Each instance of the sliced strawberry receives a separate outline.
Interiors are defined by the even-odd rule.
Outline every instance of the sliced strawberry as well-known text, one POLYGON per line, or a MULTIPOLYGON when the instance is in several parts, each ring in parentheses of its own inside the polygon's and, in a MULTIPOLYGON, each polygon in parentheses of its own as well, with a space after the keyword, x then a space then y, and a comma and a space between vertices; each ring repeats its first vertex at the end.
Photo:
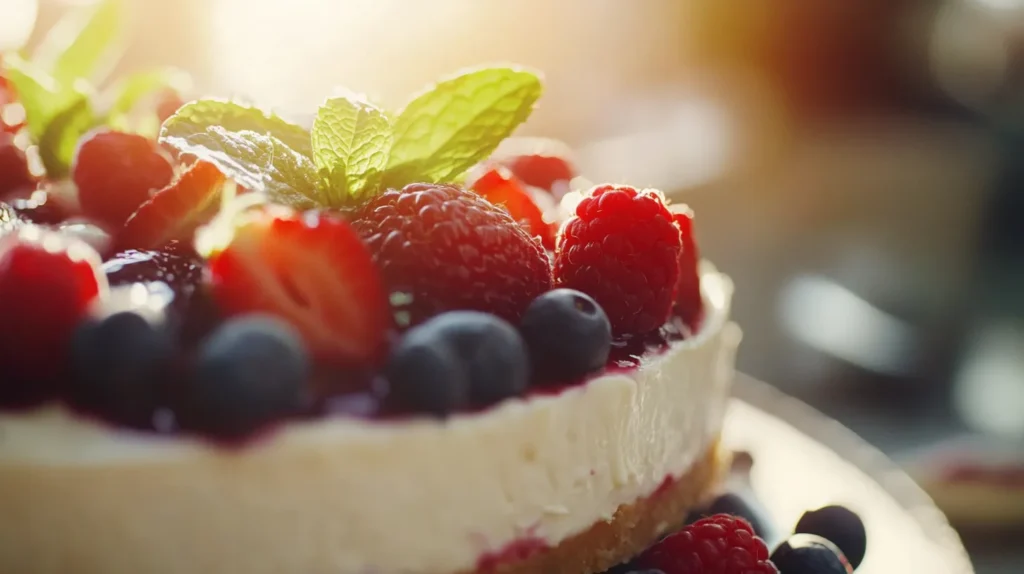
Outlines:
POLYGON ((389 319, 388 302, 379 273, 366 247, 346 221, 324 214, 314 213, 298 214, 286 208, 272 207, 253 212, 237 225, 232 241, 223 250, 210 254, 209 261, 213 295, 221 310, 230 315, 258 312, 273 314, 287 320, 300 331, 311 351, 322 359, 358 364, 372 362, 383 352, 389 319))
POLYGON ((196 162, 176 181, 159 191, 150 199, 144 203, 131 215, 118 235, 117 242, 119 249, 156 249, 172 240, 190 240, 196 229, 207 222, 215 215, 219 205, 220 192, 225 181, 223 174, 212 164, 205 162, 196 162))
POLYGON ((513 218, 523 226, 530 233, 541 237, 542 243, 546 249, 554 250, 555 229, 552 224, 545 222, 542 212, 522 183, 506 168, 499 166, 488 169, 470 185, 473 190, 494 204, 505 207, 513 218))

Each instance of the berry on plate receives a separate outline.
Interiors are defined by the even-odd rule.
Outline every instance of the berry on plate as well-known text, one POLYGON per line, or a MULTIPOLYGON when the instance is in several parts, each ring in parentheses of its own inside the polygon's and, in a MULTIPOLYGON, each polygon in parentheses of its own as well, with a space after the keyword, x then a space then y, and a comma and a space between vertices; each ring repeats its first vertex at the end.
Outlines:
POLYGON ((777 548, 771 555, 771 559, 781 574, 852 574, 854 570, 852 566, 838 548, 826 539, 810 534, 795 534, 777 548))
POLYGON ((149 200, 152 194, 168 185, 173 178, 174 169, 167 156, 156 142, 140 135, 101 128, 86 135, 80 141, 73 157, 71 177, 78 189, 78 199, 84 214, 102 224, 115 229, 119 227, 144 203, 149 200))
POLYGON ((352 224, 366 242, 390 290, 411 293, 413 302, 409 309, 412 323, 418 323, 442 311, 459 309, 489 312, 516 323, 533 298, 551 288, 550 264, 544 250, 505 210, 494 205, 476 193, 452 185, 412 184, 400 190, 388 190, 366 203, 352 224))
POLYGON ((679 257, 679 278, 677 283, 674 309, 688 326, 695 329, 700 320, 703 312, 703 303, 700 284, 699 267, 699 254, 694 236, 693 225, 693 212, 685 205, 672 210, 674 220, 680 230, 681 236, 681 249, 679 257))
POLYGON ((219 308, 227 315, 266 313, 285 319, 296 328, 313 354, 325 360, 361 364, 372 363, 383 350, 390 319, 386 295, 377 270, 364 244, 346 221, 329 215, 313 212, 299 214, 287 208, 272 206, 247 212, 236 221, 231 242, 209 254, 208 261, 212 294, 219 308))
POLYGON ((611 325, 601 306, 589 296, 581 292, 563 288, 553 290, 541 295, 533 301, 524 314, 520 328, 529 349, 534 378, 546 382, 557 381, 566 382, 599 370, 606 366, 611 346, 611 325))
POLYGON ((213 164, 200 161, 194 163, 174 182, 158 191, 135 211, 126 221, 123 228, 117 235, 117 244, 120 248, 157 249, 169 241, 190 239, 199 226, 208 222, 216 213, 220 206, 219 196, 226 177, 213 164))
POLYGON ((777 574, 778 570, 768 559, 768 551, 764 542, 754 534, 749 524, 742 518, 721 514, 700 520, 665 538, 639 556, 635 564, 642 568, 656 568, 667 574, 777 574))
POLYGON ((4 369, 0 382, 0 402, 14 403, 37 400, 50 391, 45 386, 61 375, 66 367, 67 350, 73 331, 93 301, 107 290, 106 278, 98 271, 99 257, 94 250, 81 241, 30 224, 0 237, 0 314, 4 325, 0 332, 0 368, 4 369))
POLYGON ((601 185, 592 189, 576 207, 575 214, 563 224, 558 238, 554 262, 554 278, 557 285, 582 291, 595 299, 607 314, 615 335, 632 335, 648 333, 662 326, 670 315, 679 275, 680 233, 661 193, 654 190, 639 190, 626 186, 601 185))
POLYGON ((80 325, 75 334, 71 347, 73 375, 68 391, 70 402, 79 409, 102 416, 107 420, 134 428, 153 429, 154 415, 160 406, 167 406, 167 386, 173 381, 174 343, 166 329, 151 323, 135 312, 118 312, 98 320, 88 319, 80 325))
POLYGON ((472 183, 472 189, 495 205, 503 207, 507 210, 514 220, 518 221, 531 235, 540 237, 545 248, 550 249, 554 248, 555 231, 552 224, 545 221, 541 210, 528 191, 513 174, 501 166, 488 169, 472 183))
POLYGON ((306 398, 305 386, 311 372, 310 359, 299 335, 289 324, 277 318, 264 315, 249 315, 229 320, 210 336, 199 349, 194 373, 181 409, 184 426, 223 437, 243 436, 301 409, 306 398))
POLYGON ((393 351, 387 366, 387 374, 392 394, 397 401, 407 408, 443 415, 469 404, 485 406, 522 393, 528 384, 529 368, 525 344, 514 327, 494 315, 472 311, 454 311, 439 315, 406 332, 393 351))
POLYGON ((66 206, 62 205, 52 194, 42 190, 38 190, 24 198, 18 198, 10 200, 10 204, 20 218, 28 222, 43 225, 57 225, 65 221, 70 215, 66 206))
POLYGON ((839 548, 853 567, 857 568, 863 560, 866 551, 867 539, 864 524, 857 514, 843 506, 831 505, 812 511, 804 513, 795 527, 795 533, 813 534, 826 539, 839 548))
POLYGON ((761 506, 758 500, 748 493, 742 494, 735 492, 729 492, 719 496, 704 509, 696 512, 692 522, 697 520, 718 514, 726 514, 740 517, 748 522, 756 535, 769 543, 777 539, 777 533, 767 513, 761 506))

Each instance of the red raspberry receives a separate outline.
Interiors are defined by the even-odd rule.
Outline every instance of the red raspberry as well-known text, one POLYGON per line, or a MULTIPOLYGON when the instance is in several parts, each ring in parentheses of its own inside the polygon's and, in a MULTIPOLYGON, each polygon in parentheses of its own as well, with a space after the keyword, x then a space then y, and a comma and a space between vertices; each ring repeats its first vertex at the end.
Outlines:
POLYGON ((138 135, 104 129, 100 129, 82 138, 73 158, 72 178, 78 189, 80 205, 84 214, 102 224, 114 228, 119 228, 142 204, 150 199, 152 193, 167 186, 174 176, 174 169, 168 157, 154 141, 138 135))
POLYGON ((695 330, 701 320, 703 312, 703 303, 701 294, 699 270, 699 252, 697 248, 693 232, 693 211, 683 205, 680 209, 673 210, 674 220, 681 231, 682 250, 679 257, 680 272, 676 290, 675 311, 684 321, 690 327, 695 330))
POLYGON ((0 130, 0 197, 7 197, 34 188, 36 184, 29 168, 25 152, 15 142, 14 134, 0 130))
POLYGON ((700 520, 665 538, 642 554, 636 561, 637 567, 658 569, 667 574, 778 574, 778 570, 769 560, 769 553, 764 541, 755 535, 749 523, 742 518, 725 514, 719 514, 700 520))
POLYGON ((73 330, 95 298, 106 292, 107 280, 98 270, 100 259, 94 250, 81 241, 32 225, 26 225, 0 237, 0 315, 3 319, 3 327, 0 331, 0 362, 4 374, 0 378, 0 402, 8 404, 22 404, 45 398, 66 365, 64 360, 73 330))
POLYGON ((680 234, 660 192, 653 190, 639 190, 624 186, 601 185, 592 189, 576 208, 576 215, 565 222, 558 237, 554 263, 554 278, 558 285, 579 290, 592 296, 603 307, 611 322, 615 335, 643 334, 657 329, 669 319, 679 274, 680 234))
POLYGON ((551 288, 550 264, 543 248, 505 211, 475 193, 456 186, 424 184, 411 184, 400 190, 388 190, 363 207, 353 224, 369 246, 390 290, 411 293, 413 302, 404 309, 409 312, 409 324, 415 324, 444 310, 463 309, 491 312, 514 323, 535 297, 551 288))

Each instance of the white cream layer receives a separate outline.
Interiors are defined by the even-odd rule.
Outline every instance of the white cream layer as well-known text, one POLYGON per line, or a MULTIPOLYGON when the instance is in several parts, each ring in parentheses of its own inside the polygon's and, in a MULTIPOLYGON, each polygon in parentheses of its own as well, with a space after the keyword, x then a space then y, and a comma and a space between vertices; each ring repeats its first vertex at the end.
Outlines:
POLYGON ((422 419, 386 423, 339 418, 292 424, 253 446, 229 452, 192 439, 167 439, 108 430, 51 407, 29 413, 0 416, 0 571, 24 574, 357 574, 441 573, 472 570, 481 556, 522 538, 540 538, 552 546, 612 516, 618 507, 653 493, 668 476, 680 476, 719 437, 740 331, 728 321, 732 286, 728 278, 710 270, 702 277, 707 316, 700 334, 648 359, 635 371, 602 375, 557 395, 510 400, 486 412, 456 416, 445 422, 422 419))

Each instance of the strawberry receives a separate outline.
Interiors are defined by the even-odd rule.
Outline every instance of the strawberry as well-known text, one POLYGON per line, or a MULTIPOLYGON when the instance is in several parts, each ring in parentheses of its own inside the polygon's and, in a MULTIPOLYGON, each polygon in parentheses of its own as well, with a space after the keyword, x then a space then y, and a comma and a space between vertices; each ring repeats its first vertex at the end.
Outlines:
POLYGON ((212 164, 200 161, 195 163, 176 181, 157 192, 131 215, 118 235, 117 242, 120 249, 156 249, 172 240, 189 240, 199 226, 208 222, 215 214, 219 206, 218 199, 226 177, 212 164))
POLYGON ((213 298, 227 316, 259 312, 275 315, 288 321, 300 332, 311 351, 321 359, 350 363, 369 363, 378 358, 383 351, 390 319, 387 299, 380 276, 365 245, 346 221, 326 214, 314 212, 299 214, 287 208, 272 206, 247 213, 237 222, 231 242, 221 250, 212 252, 208 260, 213 298))
POLYGON ((506 168, 498 166, 490 168, 471 184, 472 189, 492 203, 505 208, 513 218, 523 226, 532 235, 540 236, 542 243, 546 249, 553 250, 555 245, 555 227, 543 219, 542 212, 520 180, 506 168))

